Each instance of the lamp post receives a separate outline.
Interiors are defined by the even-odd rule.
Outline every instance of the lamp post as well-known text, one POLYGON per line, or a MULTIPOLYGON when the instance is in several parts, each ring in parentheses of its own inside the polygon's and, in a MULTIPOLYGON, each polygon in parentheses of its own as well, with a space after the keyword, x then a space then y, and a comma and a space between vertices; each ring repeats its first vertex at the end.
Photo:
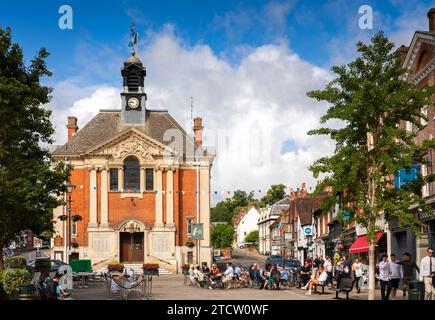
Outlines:
POLYGON ((71 220, 72 204, 72 192, 76 187, 76 185, 70 183, 72 182, 68 180, 68 184, 65 186, 67 187, 68 199, 67 201, 68 205, 67 212, 68 210, 68 218, 66 223, 68 224, 68 248, 67 255, 68 259, 67 260, 69 264, 70 262, 70 258, 71 246, 72 226, 71 220))

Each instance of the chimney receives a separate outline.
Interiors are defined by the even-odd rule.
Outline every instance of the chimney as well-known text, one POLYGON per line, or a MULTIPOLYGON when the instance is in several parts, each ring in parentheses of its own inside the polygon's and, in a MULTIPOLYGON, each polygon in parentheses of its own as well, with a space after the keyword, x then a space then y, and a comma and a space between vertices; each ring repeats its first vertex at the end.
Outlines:
POLYGON ((429 31, 435 31, 435 8, 432 8, 428 11, 427 15, 429 23, 429 31))
POLYGON ((403 45, 397 49, 398 55, 399 53, 400 61, 400 66, 404 65, 403 64, 409 49, 409 47, 407 47, 403 45))
POLYGON ((197 117, 197 118, 194 119, 194 127, 193 127, 195 138, 195 146, 199 146, 202 145, 202 132, 203 128, 202 123, 202 118, 197 117))
POLYGON ((72 140, 71 139, 77 132, 79 128, 78 129, 77 122, 77 118, 73 116, 69 116, 68 119, 67 127, 68 129, 68 140, 72 140))

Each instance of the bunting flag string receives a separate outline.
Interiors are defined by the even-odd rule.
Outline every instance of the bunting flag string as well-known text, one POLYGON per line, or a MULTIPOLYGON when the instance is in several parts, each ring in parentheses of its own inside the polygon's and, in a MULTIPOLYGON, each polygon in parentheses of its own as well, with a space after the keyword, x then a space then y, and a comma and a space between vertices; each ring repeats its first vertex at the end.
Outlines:
MULTIPOLYGON (((112 190, 109 190, 109 192, 117 192, 140 193, 153 193, 157 194, 160 192, 164 195, 168 193, 169 194, 184 195, 188 194, 192 194, 197 195, 197 194, 204 195, 206 194, 217 197, 220 196, 233 196, 237 192, 243 191, 247 194, 255 194, 258 196, 262 196, 267 193, 267 189, 256 189, 244 190, 240 189, 234 190, 212 190, 208 191, 186 190, 147 190, 125 189, 116 189, 112 190)), ((310 192, 314 191, 315 187, 308 187, 302 188, 298 187, 294 188, 292 187, 288 187, 286 192, 292 193, 295 192, 300 192, 304 190, 310 192)), ((94 185, 90 188, 93 190, 97 190, 97 186, 94 185)), ((83 184, 78 187, 82 190, 86 187, 83 184)), ((99 190, 103 191, 103 187, 99 186, 99 190)))

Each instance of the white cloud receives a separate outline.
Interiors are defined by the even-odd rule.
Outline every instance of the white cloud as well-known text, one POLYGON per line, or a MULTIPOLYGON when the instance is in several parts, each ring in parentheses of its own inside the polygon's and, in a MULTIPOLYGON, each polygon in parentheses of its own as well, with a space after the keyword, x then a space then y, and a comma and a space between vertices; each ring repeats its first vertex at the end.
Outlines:
MULTIPOLYGON (((307 136, 306 132, 318 126, 320 116, 326 111, 326 107, 306 96, 307 91, 320 88, 331 79, 329 73, 304 61, 288 48, 287 44, 267 45, 251 49, 236 67, 221 58, 206 45, 187 46, 173 34, 170 27, 161 32, 150 34, 148 43, 140 51, 139 56, 147 68, 146 89, 148 96, 147 107, 168 109, 175 119, 189 131, 190 109, 190 96, 194 97, 194 115, 203 117, 205 143, 216 148, 217 154, 212 174, 212 190, 264 190, 274 183, 283 183, 290 187, 298 187, 304 181, 313 187, 315 183, 307 167, 316 159, 333 150, 331 142, 325 138, 307 136), (298 148, 281 155, 282 143, 290 139, 298 148), (223 136, 227 136, 229 144, 224 143, 223 136)), ((65 124, 67 115, 76 115, 79 119, 79 126, 83 126, 100 108, 120 108, 119 88, 104 86, 90 88, 80 88, 75 84, 69 84, 72 91, 85 92, 77 95, 77 99, 66 107, 56 110, 53 116, 56 124, 65 124)), ((59 83, 55 92, 55 100, 61 100, 68 90, 59 83)), ((58 143, 66 141, 66 129, 60 128, 61 135, 57 133, 58 143)), ((121 87, 121 77, 119 73, 112 76, 118 78, 121 87)), ((122 65, 123 56, 117 64, 122 65)))

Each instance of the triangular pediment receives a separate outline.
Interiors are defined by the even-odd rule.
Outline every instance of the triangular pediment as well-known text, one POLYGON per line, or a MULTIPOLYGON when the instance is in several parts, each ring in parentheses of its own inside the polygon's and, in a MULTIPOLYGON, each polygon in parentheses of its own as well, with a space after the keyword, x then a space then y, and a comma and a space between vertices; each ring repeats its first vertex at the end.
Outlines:
POLYGON ((435 34, 424 32, 416 32, 413 37, 408 51, 403 64, 403 67, 406 71, 404 77, 407 80, 414 83, 417 83, 429 74, 435 67, 435 34), (426 53, 426 57, 421 56, 426 53))
POLYGON ((127 156, 134 155, 144 161, 149 161, 160 157, 164 155, 167 156, 176 156, 176 151, 150 137, 135 128, 128 128, 110 139, 102 143, 87 151, 85 155, 92 156, 110 156, 116 160, 123 161, 127 156))

